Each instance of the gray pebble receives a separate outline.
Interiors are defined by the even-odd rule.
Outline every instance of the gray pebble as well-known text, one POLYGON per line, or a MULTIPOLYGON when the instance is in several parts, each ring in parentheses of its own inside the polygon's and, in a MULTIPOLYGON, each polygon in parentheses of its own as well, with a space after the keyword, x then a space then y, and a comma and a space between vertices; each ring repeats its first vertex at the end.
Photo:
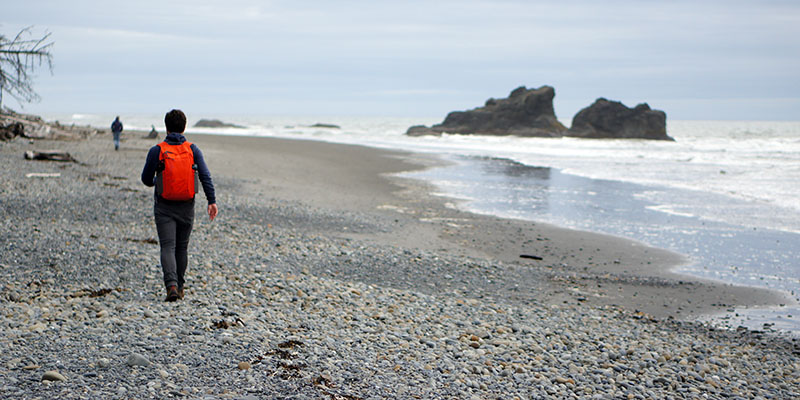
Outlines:
POLYGON ((57 371, 53 370, 52 371, 48 371, 44 373, 41 379, 43 381, 66 381, 66 377, 65 377, 57 371))
POLYGON ((131 353, 126 360, 126 364, 129 366, 134 366, 147 367, 151 365, 151 361, 144 356, 136 353, 131 353))

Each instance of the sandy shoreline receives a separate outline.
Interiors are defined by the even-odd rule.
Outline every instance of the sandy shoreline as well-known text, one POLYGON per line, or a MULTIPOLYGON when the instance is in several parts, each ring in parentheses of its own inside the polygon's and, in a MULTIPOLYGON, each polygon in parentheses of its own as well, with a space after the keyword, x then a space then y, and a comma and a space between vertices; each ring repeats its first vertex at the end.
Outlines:
POLYGON ((186 300, 165 304, 152 216, 152 190, 139 182, 145 154, 156 141, 128 131, 119 152, 114 152, 109 134, 78 141, 23 140, 0 143, 0 269, 5 279, 0 289, 0 398, 149 398, 232 399, 285 398, 311 399, 422 398, 690 398, 704 395, 713 398, 796 397, 800 391, 800 348, 796 340, 745 330, 721 330, 678 320, 731 306, 779 301, 776 293, 687 280, 666 271, 683 257, 619 238, 461 212, 447 206, 447 199, 431 196, 425 184, 392 175, 437 162, 415 154, 316 142, 227 136, 188 135, 203 150, 215 181, 220 214, 212 224, 201 213, 201 199, 192 237, 186 300), (24 150, 60 149, 71 153, 79 163, 60 163, 22 160, 24 150), (519 254, 537 255, 543 260, 520 259, 519 254))
POLYGON ((392 176, 397 173, 435 165, 437 160, 424 155, 362 147, 301 140, 208 135, 192 135, 191 139, 206 149, 210 165, 216 174, 255 180, 254 188, 269 196, 289 201, 299 201, 320 207, 351 212, 365 212, 397 220, 397 229, 384 235, 352 236, 382 244, 424 249, 491 259, 522 268, 532 268, 554 272, 554 280, 545 293, 516 293, 552 303, 577 302, 600 305, 617 305, 631 311, 641 311, 659 318, 691 319, 700 315, 723 312, 737 306, 770 306, 791 303, 792 299, 770 290, 705 281, 669 272, 673 268, 686 262, 683 256, 628 240, 605 235, 566 229, 546 224, 496 218, 459 211, 445 205, 450 200, 431 196, 424 182, 392 176), (534 255, 543 260, 520 259, 521 254, 534 255))

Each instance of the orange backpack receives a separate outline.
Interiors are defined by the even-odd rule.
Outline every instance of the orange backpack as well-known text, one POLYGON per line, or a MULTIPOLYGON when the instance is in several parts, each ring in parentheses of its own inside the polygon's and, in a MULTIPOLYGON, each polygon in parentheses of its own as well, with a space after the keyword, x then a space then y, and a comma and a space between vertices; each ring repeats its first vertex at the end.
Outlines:
POLYGON ((162 142, 157 145, 162 149, 159 156, 160 165, 156 181, 157 192, 163 199, 178 201, 185 201, 192 200, 197 192, 198 186, 197 182, 198 178, 190 141, 177 145, 172 145, 165 142, 162 142))

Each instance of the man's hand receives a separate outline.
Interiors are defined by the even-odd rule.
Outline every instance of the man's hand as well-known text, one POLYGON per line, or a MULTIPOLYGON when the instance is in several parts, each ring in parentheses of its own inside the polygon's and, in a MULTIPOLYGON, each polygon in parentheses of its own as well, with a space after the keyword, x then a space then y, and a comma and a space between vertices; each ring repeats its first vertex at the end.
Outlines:
POLYGON ((216 204, 209 204, 207 210, 210 219, 212 222, 218 213, 218 208, 216 204))

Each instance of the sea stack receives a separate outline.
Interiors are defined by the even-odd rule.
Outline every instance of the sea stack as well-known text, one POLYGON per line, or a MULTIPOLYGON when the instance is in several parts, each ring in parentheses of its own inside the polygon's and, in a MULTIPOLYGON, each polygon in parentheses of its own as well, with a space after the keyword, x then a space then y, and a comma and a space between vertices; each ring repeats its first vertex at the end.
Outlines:
POLYGON ((610 101, 604 98, 599 98, 591 105, 581 110, 574 116, 571 127, 564 135, 568 136, 586 138, 611 138, 634 139, 666 140, 673 141, 675 140, 666 134, 666 113, 659 110, 652 110, 647 103, 640 104, 632 109, 617 101, 610 101))
POLYGON ((247 127, 234 124, 223 122, 219 120, 213 119, 201 119, 195 123, 194 127, 211 128, 237 128, 242 129, 247 127))
POLYGON ((442 123, 428 127, 419 125, 410 127, 407 132, 408 136, 439 135, 443 133, 460 134, 509 135, 532 137, 561 137, 567 129, 557 119, 554 112, 553 101, 555 94, 554 88, 550 86, 543 86, 537 89, 531 89, 521 86, 511 92, 508 98, 498 99, 489 98, 484 106, 466 111, 455 111, 448 114, 442 123))

